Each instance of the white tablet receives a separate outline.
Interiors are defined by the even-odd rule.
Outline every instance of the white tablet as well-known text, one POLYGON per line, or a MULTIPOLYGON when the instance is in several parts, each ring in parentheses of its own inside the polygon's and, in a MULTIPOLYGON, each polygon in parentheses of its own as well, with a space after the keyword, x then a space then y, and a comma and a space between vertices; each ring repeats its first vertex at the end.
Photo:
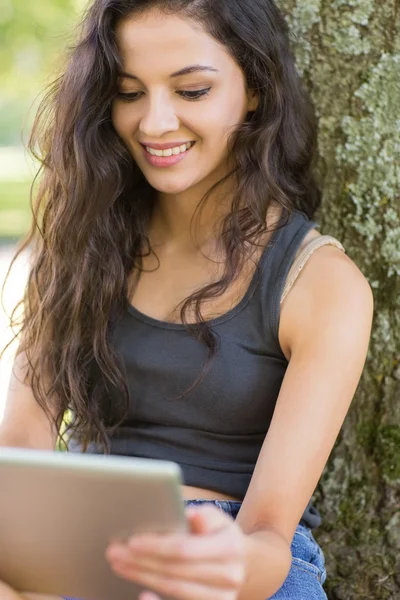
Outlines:
POLYGON ((144 587, 123 580, 114 574, 105 558, 105 551, 112 538, 125 538, 131 534, 142 532, 187 532, 183 500, 180 489, 183 479, 180 467, 175 462, 104 455, 93 455, 8 448, 0 448, 0 579, 20 591, 67 596, 88 600, 136 600, 144 587))

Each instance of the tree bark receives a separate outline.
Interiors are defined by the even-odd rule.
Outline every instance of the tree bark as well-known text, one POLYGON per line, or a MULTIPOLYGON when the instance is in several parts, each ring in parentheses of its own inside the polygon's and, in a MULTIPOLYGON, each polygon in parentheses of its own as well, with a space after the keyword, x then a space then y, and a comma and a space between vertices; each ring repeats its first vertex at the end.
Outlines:
POLYGON ((314 497, 323 518, 323 525, 314 534, 325 553, 328 575, 325 587, 329 600, 400 600, 400 253, 400 0, 277 0, 292 30, 292 45, 299 70, 311 95, 319 121, 319 170, 324 192, 323 207, 317 216, 323 233, 334 235, 343 243, 348 254, 368 279, 374 291, 375 315, 369 353, 363 375, 351 408, 314 497))

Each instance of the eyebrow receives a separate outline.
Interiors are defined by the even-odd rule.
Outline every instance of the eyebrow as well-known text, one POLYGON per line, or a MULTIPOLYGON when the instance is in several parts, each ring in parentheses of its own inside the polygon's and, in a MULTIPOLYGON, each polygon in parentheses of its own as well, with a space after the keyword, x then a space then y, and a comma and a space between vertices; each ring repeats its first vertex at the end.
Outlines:
MULTIPOLYGON (((171 74, 169 78, 173 78, 192 73, 205 71, 220 72, 212 66, 202 65, 190 65, 182 69, 171 74)), ((120 76, 135 80, 138 80, 139 78, 132 74, 125 72, 120 72, 120 76)))

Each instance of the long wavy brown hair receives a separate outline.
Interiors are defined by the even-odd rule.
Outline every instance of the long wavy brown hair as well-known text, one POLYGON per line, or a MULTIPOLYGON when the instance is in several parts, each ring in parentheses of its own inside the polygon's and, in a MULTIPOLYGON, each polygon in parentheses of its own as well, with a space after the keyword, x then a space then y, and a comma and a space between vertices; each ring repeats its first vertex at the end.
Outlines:
POLYGON ((116 22, 155 7, 170 14, 175 13, 201 24, 206 32, 226 47, 245 75, 248 88, 257 91, 260 105, 236 129, 229 141, 236 168, 208 191, 200 204, 206 201, 215 188, 231 177, 235 182, 232 209, 223 221, 220 239, 226 258, 221 278, 185 299, 180 306, 181 319, 188 331, 207 346, 210 361, 218 350, 217 338, 200 314, 203 302, 224 293, 243 267, 246 244, 255 242, 267 230, 266 215, 273 200, 283 208, 285 226, 293 209, 300 209, 312 218, 321 203, 321 193, 314 175, 317 127, 312 105, 297 71, 289 43, 289 31, 285 20, 272 0, 95 0, 86 11, 77 28, 77 42, 66 49, 63 73, 48 87, 39 107, 29 139, 28 149, 41 164, 31 188, 32 225, 27 235, 20 241, 6 277, 18 255, 29 246, 30 269, 24 297, 11 314, 11 326, 20 325, 20 343, 17 354, 24 353, 28 365, 23 383, 29 384, 37 401, 59 432, 66 410, 72 415, 68 429, 82 441, 84 449, 93 441, 110 451, 110 436, 123 421, 131 401, 124 364, 111 343, 111 332, 126 310, 129 299, 129 281, 142 256, 152 250, 146 229, 157 196, 114 129, 111 119, 111 107, 117 92, 118 73, 123 70, 115 36, 116 22), (108 392, 110 385, 120 391, 111 407, 108 392), (196 316, 195 327, 186 320, 186 313, 190 307, 196 316), (17 324, 14 312, 23 304, 22 319, 17 324))

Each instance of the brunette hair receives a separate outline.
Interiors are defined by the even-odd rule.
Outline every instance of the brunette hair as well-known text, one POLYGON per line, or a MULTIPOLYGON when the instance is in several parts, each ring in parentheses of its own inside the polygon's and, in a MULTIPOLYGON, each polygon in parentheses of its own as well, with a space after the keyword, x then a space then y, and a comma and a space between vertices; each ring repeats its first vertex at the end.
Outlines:
POLYGON ((115 36, 116 26, 120 19, 141 14, 154 7, 168 14, 179 14, 200 24, 206 32, 226 47, 245 75, 248 88, 257 92, 260 104, 236 129, 229 141, 236 168, 207 192, 201 203, 228 178, 234 178, 235 188, 231 211, 223 221, 221 241, 226 257, 225 270, 220 279, 188 297, 181 305, 180 316, 188 332, 207 346, 210 361, 218 349, 218 340, 200 313, 204 300, 221 295, 237 276, 243 265, 246 244, 255 242, 267 230, 266 215, 273 200, 282 207, 284 218, 279 227, 286 225, 293 209, 302 210, 311 219, 321 203, 321 193, 313 173, 316 150, 317 125, 311 103, 295 66, 294 58, 289 46, 289 29, 273 0, 93 0, 78 27, 78 42, 66 49, 66 65, 61 76, 52 83, 40 104, 30 136, 28 148, 41 164, 31 188, 32 225, 28 234, 21 240, 6 277, 19 254, 30 246, 30 270, 23 299, 14 309, 10 318, 15 327, 14 311, 22 304, 21 341, 17 354, 25 356, 28 366, 24 379, 32 388, 35 398, 59 431, 66 411, 70 409, 72 416, 68 427, 86 446, 90 442, 100 443, 109 452, 111 435, 126 416, 130 400, 124 363, 111 344, 111 334, 127 307, 130 275, 146 251, 152 251, 146 228, 156 199, 156 192, 145 179, 125 145, 116 133, 111 120, 111 106, 117 92, 118 73, 123 70, 115 36), (189 307, 195 310, 196 324, 189 324, 185 316, 189 307), (119 391, 111 404, 107 399, 110 386, 119 391))

